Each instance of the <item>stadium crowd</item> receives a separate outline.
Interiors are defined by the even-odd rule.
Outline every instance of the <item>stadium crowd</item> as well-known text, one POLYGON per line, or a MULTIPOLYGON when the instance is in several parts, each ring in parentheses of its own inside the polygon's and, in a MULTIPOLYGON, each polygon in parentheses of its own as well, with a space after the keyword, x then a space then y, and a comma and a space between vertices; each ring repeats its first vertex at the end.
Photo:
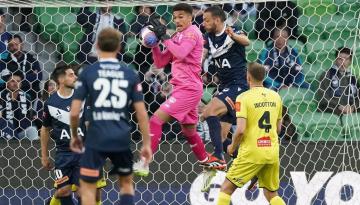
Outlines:
MULTIPOLYGON (((41 125, 42 111, 43 104, 50 94, 56 90, 56 84, 53 80, 44 78, 44 71, 35 54, 26 51, 23 46, 24 40, 16 31, 7 31, 5 21, 7 14, 0 9, 0 91, 1 95, 0 104, 0 121, 1 137, 8 139, 14 138, 18 139, 27 138, 33 140, 38 139, 38 131, 41 125)), ((267 70, 265 86, 277 91, 294 87, 310 89, 310 83, 306 82, 302 66, 304 61, 296 48, 288 44, 288 39, 296 39, 302 42, 306 42, 306 37, 301 34, 297 27, 297 19, 300 15, 293 3, 276 5, 260 3, 258 4, 247 3, 243 4, 223 4, 223 9, 228 13, 227 25, 241 28, 240 22, 252 15, 256 17, 255 29, 257 38, 264 41, 264 47, 258 57, 258 62, 264 65, 267 70), (272 11, 272 22, 264 20, 263 11, 272 11), (275 12, 291 12, 287 15, 282 16, 275 12), (276 6, 280 10, 273 10, 276 6)), ((107 27, 113 27, 125 34, 122 45, 123 50, 118 54, 118 59, 130 64, 137 71, 142 82, 144 96, 149 115, 153 114, 171 93, 170 76, 171 64, 166 65, 164 70, 154 68, 150 49, 138 44, 133 56, 125 54, 125 49, 132 40, 138 38, 141 29, 155 12, 157 8, 146 6, 139 6, 133 9, 137 16, 127 28, 124 19, 113 13, 111 7, 105 7, 94 10, 83 8, 78 12, 76 20, 82 27, 86 35, 80 41, 76 57, 79 67, 96 62, 95 40, 100 31, 107 27)), ((316 93, 316 98, 319 102, 318 110, 339 115, 350 114, 360 110, 359 101, 359 86, 357 78, 351 73, 350 68, 353 53, 351 49, 344 46, 336 50, 336 59, 331 67, 319 77, 320 86, 316 93)), ((216 88, 218 81, 214 64, 210 54, 203 67, 203 78, 205 93, 199 110, 201 114, 203 106, 208 102, 206 95, 211 96, 218 92, 216 88)), ((296 128, 287 112, 285 107, 283 113, 284 120, 282 138, 296 140, 296 128)), ((208 5, 194 5, 194 24, 200 27, 202 31, 202 12, 208 5)), ((178 124, 174 123, 165 128, 164 132, 168 138, 175 138, 181 130, 178 124)), ((204 139, 208 141, 206 123, 200 122, 197 130, 204 139)), ((30 23, 23 19, 26 23, 19 30, 23 32, 32 32, 30 23)), ((59 58, 55 64, 60 65, 63 59, 59 58)), ((174 29, 173 25, 168 24, 169 30, 174 29)), ((163 18, 163 23, 167 24, 167 19, 163 18)))

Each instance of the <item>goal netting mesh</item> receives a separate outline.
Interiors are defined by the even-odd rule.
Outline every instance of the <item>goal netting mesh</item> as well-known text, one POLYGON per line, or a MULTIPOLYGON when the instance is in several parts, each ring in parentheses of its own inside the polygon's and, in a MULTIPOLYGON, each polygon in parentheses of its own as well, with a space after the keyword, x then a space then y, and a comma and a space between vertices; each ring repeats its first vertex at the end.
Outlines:
MULTIPOLYGON (((227 13, 227 23, 246 32, 251 42, 246 51, 247 60, 263 63, 268 70, 268 85, 277 90, 282 97, 285 109, 282 133, 280 137, 281 147, 280 194, 287 204, 360 204, 360 156, 359 152, 360 128, 359 100, 360 54, 359 26, 360 2, 356 0, 309 0, 287 1, 244 0, 240 1, 203 1, 186 1, 194 5, 194 24, 201 26, 203 10, 212 4, 219 4, 227 13), (273 52, 275 44, 279 43, 277 33, 285 40, 286 48, 282 54, 273 52), (352 49, 352 59, 345 50, 337 52, 342 47, 352 49), (274 32, 274 28, 284 26, 286 31, 274 32)), ((143 85, 146 105, 150 116, 167 97, 171 89, 168 84, 170 65, 160 72, 152 67, 151 50, 140 46, 138 38, 139 31, 151 13, 156 12, 164 19, 170 32, 176 28, 172 22, 172 6, 179 1, 155 0, 151 1, 129 0, 101 1, 1 0, 0 5, 1 15, 0 30, 1 74, 0 85, 2 94, 8 89, 7 69, 22 71, 25 77, 22 81, 23 97, 10 103, 11 99, 1 94, 0 183, 0 205, 41 204, 55 192, 53 186, 55 174, 42 168, 40 157, 40 144, 37 131, 28 127, 38 128, 41 124, 42 102, 53 87, 48 77, 57 64, 87 64, 93 62, 93 37, 100 24, 111 25, 123 32, 125 36, 120 58, 139 73, 143 85), (21 48, 27 54, 26 65, 12 53, 21 48), (23 39, 23 43, 7 41, 12 34, 17 34, 23 39), (107 21, 100 17, 103 10, 110 12, 107 21), (24 136, 20 133, 27 130, 24 136)), ((170 123, 164 127, 162 142, 150 168, 152 174, 145 178, 135 178, 136 204, 179 204, 208 205, 215 204, 220 187, 224 179, 224 173, 218 173, 213 180, 210 191, 204 193, 200 192, 202 176, 201 171, 188 144, 184 141, 178 123, 170 123)), ((210 100, 216 90, 217 82, 213 63, 210 57, 203 69, 204 91, 201 108, 210 100)), ((232 204, 267 204, 261 190, 249 191, 238 189, 232 199, 232 204)), ((114 204, 119 198, 114 177, 109 177, 102 196, 103 204, 114 204)), ((199 123, 198 130, 206 143, 208 151, 212 150, 206 123, 199 123)), ((133 150, 140 148, 140 136, 136 122, 132 120, 133 150)), ((51 156, 54 156, 54 144, 50 143, 51 156)), ((104 170, 110 170, 108 164, 104 170)))

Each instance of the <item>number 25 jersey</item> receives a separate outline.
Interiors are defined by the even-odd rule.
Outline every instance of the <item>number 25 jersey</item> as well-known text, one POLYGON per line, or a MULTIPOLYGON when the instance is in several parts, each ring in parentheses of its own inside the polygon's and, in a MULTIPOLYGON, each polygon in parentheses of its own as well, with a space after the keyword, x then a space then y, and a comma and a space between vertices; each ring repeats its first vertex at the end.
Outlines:
POLYGON ((269 89, 261 87, 254 87, 238 96, 236 100, 236 118, 245 118, 247 123, 243 137, 240 145, 238 157, 245 161, 257 164, 271 164, 279 160, 279 146, 277 130, 277 123, 282 117, 282 102, 279 94, 269 89))
POLYGON ((87 98, 90 108, 91 115, 87 138, 85 145, 99 151, 110 152, 116 152, 128 150, 130 146, 130 109, 134 102, 142 101, 143 97, 141 85, 137 74, 125 65, 121 64, 115 59, 100 59, 98 62, 85 68, 81 73, 76 84, 74 99, 83 100, 87 98))

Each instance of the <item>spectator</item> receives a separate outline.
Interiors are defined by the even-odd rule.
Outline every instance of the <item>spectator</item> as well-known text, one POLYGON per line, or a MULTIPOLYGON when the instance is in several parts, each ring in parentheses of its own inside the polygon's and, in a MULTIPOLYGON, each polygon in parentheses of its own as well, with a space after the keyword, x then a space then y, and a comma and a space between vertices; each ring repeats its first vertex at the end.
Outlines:
POLYGON ((166 92, 168 87, 164 84, 167 82, 167 74, 161 69, 157 69, 153 67, 148 71, 145 74, 144 82, 142 83, 144 96, 144 102, 145 100, 147 107, 148 105, 148 110, 151 115, 159 108, 160 104, 164 102, 166 99, 167 95, 162 93, 164 92, 162 91, 166 92), (165 89, 162 88, 167 88, 165 89))
POLYGON ((11 34, 6 31, 5 18, 4 12, 1 9, 0 12, 0 59, 4 59, 6 58, 8 54, 7 47, 8 41, 11 37, 11 34))
POLYGON ((137 36, 141 30, 145 25, 148 21, 150 16, 155 12, 155 8, 154 7, 146 6, 137 6, 133 9, 135 9, 136 17, 131 23, 130 30, 131 34, 137 36))
POLYGON ((1 61, 0 66, 0 70, 2 74, 5 73, 7 74, 12 73, 19 71, 23 74, 24 78, 21 89, 29 95, 31 100, 37 98, 40 91, 40 83, 42 79, 42 71, 39 63, 35 57, 31 54, 24 51, 23 48, 23 41, 20 36, 15 34, 9 39, 8 50, 10 53, 7 58, 1 61))
POLYGON ((56 82, 52 80, 47 80, 44 85, 44 88, 42 92, 40 97, 32 101, 32 106, 31 113, 32 111, 31 117, 32 115, 33 124, 36 125, 36 126, 38 130, 41 128, 42 124, 42 119, 43 113, 44 103, 49 97, 52 93, 56 91, 56 82))
POLYGON ((26 138, 33 140, 38 138, 38 133, 36 127, 32 126, 32 121, 29 119, 32 119, 30 108, 31 108, 31 104, 26 95, 26 93, 21 90, 21 83, 24 77, 22 73, 18 71, 13 73, 8 77, 6 85, 6 90, 1 92, 0 107, 0 114, 14 130, 14 137, 19 139, 26 138))
POLYGON ((318 108, 320 111, 332 113, 339 115, 346 114, 350 114, 359 111, 359 86, 358 82, 356 78, 349 69, 352 59, 353 55, 351 49, 346 47, 342 47, 337 50, 336 55, 336 59, 334 63, 329 70, 324 72, 319 79, 320 83, 320 87, 316 94, 317 99, 319 102, 318 108))
POLYGON ((83 8, 85 9, 81 9, 79 14, 77 17, 77 22, 82 25, 86 35, 85 34, 83 38, 80 42, 80 50, 76 56, 77 59, 80 64, 86 63, 87 64, 91 64, 97 61, 96 50, 96 46, 95 42, 97 38, 97 36, 101 30, 107 27, 111 27, 119 30, 124 34, 124 38, 122 42, 123 45, 121 46, 122 50, 120 52, 118 55, 119 60, 122 60, 122 55, 120 54, 124 51, 126 39, 126 26, 124 20, 121 18, 111 13, 112 7, 102 7, 98 9, 95 13, 92 13, 88 7, 83 8))
POLYGON ((306 88, 309 88, 309 84, 305 82, 305 78, 302 72, 302 61, 296 48, 292 48, 288 45, 289 33, 286 28, 275 28, 272 32, 272 37, 273 41, 269 42, 269 44, 261 53, 259 58, 259 62, 264 65, 268 73, 266 78, 264 82, 265 86, 269 88, 277 91, 284 88, 291 86, 306 88))
POLYGON ((201 31, 203 33, 207 32, 204 29, 202 23, 203 25, 203 11, 208 7, 207 5, 203 5, 199 4, 200 5, 194 5, 192 6, 193 10, 193 20, 192 24, 197 26, 201 31))
POLYGON ((245 11, 242 10, 242 4, 237 4, 227 3, 222 6, 223 10, 227 13, 227 18, 225 23, 230 26, 234 27, 237 29, 241 29, 241 24, 239 20, 240 16, 241 13, 245 11))
POLYGON ((295 2, 289 1, 282 2, 269 2, 259 3, 257 9, 258 10, 255 25, 255 34, 257 38, 267 42, 271 37, 269 28, 274 28, 280 26, 287 26, 289 29, 289 35, 291 39, 297 39, 305 44, 307 40, 306 36, 300 35, 299 36, 300 32, 298 30, 298 17, 301 15, 295 2))

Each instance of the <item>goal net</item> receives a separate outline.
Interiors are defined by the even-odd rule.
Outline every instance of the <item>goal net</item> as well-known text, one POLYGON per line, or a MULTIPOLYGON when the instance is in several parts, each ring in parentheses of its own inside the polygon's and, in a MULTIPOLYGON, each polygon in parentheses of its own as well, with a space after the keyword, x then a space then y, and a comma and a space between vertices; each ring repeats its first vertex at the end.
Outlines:
MULTIPOLYGON (((360 97, 360 64, 360 22, 360 2, 356 0, 309 0, 287 1, 250 0, 234 1, 202 1, 184 1, 192 4, 194 9, 194 24, 201 26, 203 10, 212 4, 221 5, 228 16, 226 23, 246 32, 252 43, 246 47, 246 57, 249 63, 255 61, 264 64, 267 70, 266 85, 280 93, 284 104, 283 123, 280 139, 280 194, 287 204, 360 204, 360 145, 360 97), (283 44, 281 52, 274 49, 283 44)), ((169 95, 171 88, 169 83, 171 64, 162 71, 154 70, 150 50, 139 45, 138 33, 152 12, 159 14, 166 23, 169 32, 174 32, 175 26, 172 22, 172 7, 178 1, 156 0, 150 1, 132 0, 98 1, 2 0, 0 4, 0 72, 1 111, 0 124, 1 131, 0 146, 0 205, 43 204, 54 192, 55 173, 46 171, 41 164, 39 134, 37 130, 41 127, 42 104, 54 86, 49 80, 50 73, 58 64, 90 64, 97 60, 93 51, 94 35, 103 26, 113 26, 125 34, 122 51, 119 58, 139 73, 142 82, 147 108, 150 116, 169 95), (19 85, 23 91, 18 99, 9 99, 6 94, 12 86, 8 77, 9 71, 21 71, 24 77, 19 85), (21 49, 26 58, 14 53, 21 49), (11 35, 19 35, 21 40, 14 38, 10 41, 11 35), (106 18, 101 17, 106 12, 106 18)), ((175 204, 214 205, 226 173, 218 172, 208 192, 201 192, 202 171, 180 131, 179 124, 174 122, 166 125, 163 130, 163 139, 150 167, 151 174, 145 178, 134 177, 136 204, 175 204)), ((204 93, 199 111, 209 102, 217 89, 216 71, 210 55, 203 68, 204 93)), ((238 189, 232 197, 232 204, 267 204, 260 188, 254 191, 238 189)), ((114 204, 119 198, 115 178, 110 176, 107 180, 107 187, 102 190, 102 204, 114 204)), ((139 132, 136 122, 132 120, 132 149, 137 150, 141 145, 139 132)), ((198 131, 206 143, 208 152, 212 151, 207 125, 199 122, 198 131)), ((54 156, 54 143, 50 142, 51 156, 54 156)), ((111 168, 106 164, 105 172, 111 168)))

